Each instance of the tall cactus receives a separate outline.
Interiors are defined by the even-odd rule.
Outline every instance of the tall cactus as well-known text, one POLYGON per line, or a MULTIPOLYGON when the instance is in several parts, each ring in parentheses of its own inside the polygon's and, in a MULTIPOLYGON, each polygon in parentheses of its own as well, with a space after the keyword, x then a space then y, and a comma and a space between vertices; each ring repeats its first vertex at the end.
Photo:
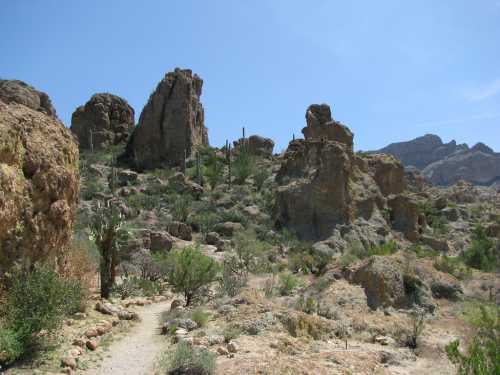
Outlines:
POLYGON ((227 156, 228 166, 228 188, 230 191, 231 187, 232 173, 231 154, 231 145, 229 144, 227 156))

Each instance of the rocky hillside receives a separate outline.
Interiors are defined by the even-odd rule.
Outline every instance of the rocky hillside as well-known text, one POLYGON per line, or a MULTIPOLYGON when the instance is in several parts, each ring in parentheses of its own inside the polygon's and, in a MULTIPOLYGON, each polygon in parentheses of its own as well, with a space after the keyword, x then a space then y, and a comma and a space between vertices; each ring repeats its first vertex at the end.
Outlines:
POLYGON ((391 144, 375 152, 390 154, 401 160, 406 167, 415 167, 421 170, 424 176, 432 183, 438 185, 451 185, 461 179, 479 185, 491 185, 500 179, 500 153, 496 153, 489 147, 481 142, 470 148, 467 144, 457 145, 455 141, 444 144, 437 135, 428 134, 410 141, 391 144))
MULTIPOLYGON (((496 314, 500 297, 500 194, 493 188, 461 181, 448 187, 427 185, 418 172, 405 170, 403 163, 387 153, 354 153, 354 136, 347 126, 333 119, 329 105, 316 103, 306 108, 304 139, 293 139, 284 153, 273 156, 273 141, 263 136, 242 137, 221 147, 209 147, 200 100, 202 80, 190 71, 178 69, 166 75, 148 101, 128 142, 116 141, 114 130, 108 140, 89 150, 80 140, 81 153, 70 132, 55 119, 23 104, 0 102, 0 260, 35 259, 55 261, 54 251, 81 251, 66 267, 81 276, 87 258, 96 259, 101 280, 111 280, 110 295, 104 298, 93 283, 82 311, 64 317, 61 336, 53 329, 45 338, 51 345, 37 349, 45 354, 17 362, 8 357, 10 352, 0 346, 0 365, 9 364, 6 374, 58 373, 97 374, 102 359, 117 352, 136 359, 138 372, 155 368, 156 373, 245 374, 455 374, 456 367, 446 356, 454 341, 464 353, 472 337, 484 335, 484 326, 476 327, 480 311, 496 314), (120 352, 113 341, 127 343, 127 334, 155 342, 132 342, 120 352), (136 307, 160 303, 144 313, 136 307), (149 349, 167 352, 155 358, 149 349), (132 323, 139 315, 148 321, 132 323), (151 330, 138 333, 133 327, 151 330)), ((84 129, 129 123, 131 111, 119 98, 94 96, 86 106, 76 109, 84 129)), ((125 365, 105 358, 102 369, 125 365)), ((489 154, 486 148, 478 145, 472 153, 489 154)), ((90 267, 91 280, 97 280, 96 268, 90 267)), ((421 166, 431 167, 436 161, 425 160, 421 166)), ((0 315, 0 328, 9 320, 0 315)))

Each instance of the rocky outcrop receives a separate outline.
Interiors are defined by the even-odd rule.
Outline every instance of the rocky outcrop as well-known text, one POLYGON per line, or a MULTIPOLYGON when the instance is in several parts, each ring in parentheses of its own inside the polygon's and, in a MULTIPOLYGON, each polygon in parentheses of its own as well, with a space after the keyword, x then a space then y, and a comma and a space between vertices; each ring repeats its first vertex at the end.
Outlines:
POLYGON ((392 194, 401 194, 406 188, 405 171, 403 165, 396 159, 389 155, 377 154, 367 156, 367 159, 371 174, 377 183, 382 193, 386 196, 392 194))
POLYGON ((469 151, 456 154, 431 164, 426 167, 422 172, 428 180, 437 185, 451 185, 460 180, 464 180, 479 185, 490 185, 499 180, 500 180, 500 154, 493 153, 483 147, 477 145, 469 151))
POLYGON ((424 136, 416 138, 410 141, 393 143, 375 152, 378 153, 384 153, 392 155, 401 161, 406 166, 412 166, 421 169, 434 162, 442 159, 458 151, 468 150, 468 146, 464 144, 458 146, 454 140, 446 144, 442 142, 441 138, 436 135, 428 134, 424 136))
POLYGON ((140 116, 139 122, 132 135, 127 145, 126 152, 120 159, 133 165, 138 168, 149 169, 167 165, 171 166, 180 165, 186 156, 190 156, 196 146, 208 145, 208 137, 204 122, 204 111, 200 99, 203 83, 202 79, 190 70, 175 69, 176 71, 168 73, 158 85, 150 97, 140 116))
MULTIPOLYGON (((49 115, 28 106, 14 103, 6 104, 0 100, 0 274, 10 267, 14 261, 23 259, 24 263, 51 259, 65 249, 70 239, 79 195, 78 148, 70 132, 57 120, 49 115)), ((55 111, 49 111, 47 106, 45 109, 55 117, 55 111)), ((47 97, 45 102, 50 103, 47 97)))
POLYGON ((416 241, 423 232, 425 225, 425 218, 421 213, 416 203, 407 195, 398 195, 390 198, 387 203, 390 211, 390 221, 392 228, 403 233, 408 240, 412 241, 416 241))
POLYGON ((22 81, 18 80, 0 80, 0 100, 7 104, 12 103, 16 103, 21 104, 31 109, 45 114, 55 119, 57 119, 56 111, 53 106, 49 97, 46 93, 38 91, 33 87, 22 81))
POLYGON ((89 101, 83 106, 78 107, 72 115, 71 124, 71 131, 78 137, 80 149, 104 149, 110 146, 121 144, 125 144, 134 127, 134 110, 125 100, 117 96, 107 93, 94 94, 89 101))
POLYGON ((306 140, 325 140, 336 141, 346 145, 351 149, 353 145, 353 134, 347 127, 339 122, 333 120, 332 117, 330 107, 326 104, 313 104, 306 110, 306 120, 307 126, 301 130, 306 140))
MULTIPOLYGON (((277 224, 293 230, 303 239, 316 240, 325 240, 332 236, 331 241, 322 244, 337 243, 344 241, 343 235, 336 236, 336 228, 351 224, 360 219, 371 222, 373 226, 368 226, 370 234, 358 236, 367 244, 379 240, 377 232, 384 233, 386 224, 380 212, 387 208, 387 199, 397 197, 406 189, 404 170, 400 162, 387 155, 371 155, 366 157, 352 152, 353 137, 348 128, 332 120, 328 105, 313 105, 308 108, 306 115, 308 125, 304 130, 307 139, 292 141, 282 157, 281 167, 276 176, 278 185, 277 204, 278 215, 277 224)), ((411 231, 405 226, 413 223, 413 210, 404 211, 397 211, 398 216, 395 223, 400 224, 401 219, 407 212, 412 214, 403 227, 399 225, 406 233, 411 231)))
POLYGON ((274 142, 272 139, 263 137, 258 135, 253 135, 245 139, 241 138, 237 141, 233 142, 235 150, 238 151, 245 140, 248 152, 253 155, 267 157, 271 157, 273 153, 274 146, 274 142))

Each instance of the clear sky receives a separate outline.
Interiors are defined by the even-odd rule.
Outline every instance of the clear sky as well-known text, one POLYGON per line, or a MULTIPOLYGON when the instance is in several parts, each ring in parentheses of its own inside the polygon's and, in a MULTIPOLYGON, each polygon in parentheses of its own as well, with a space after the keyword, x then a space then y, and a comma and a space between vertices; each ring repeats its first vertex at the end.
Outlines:
POLYGON ((331 105, 334 118, 348 125, 355 134, 355 148, 365 150, 379 148, 390 142, 410 139, 430 132, 440 135, 445 142, 454 139, 471 144, 482 140, 500 152, 500 0, 425 0, 413 1, 391 0, 338 1, 330 0, 84 0, 0 0, 0 77, 21 79, 49 94, 61 119, 69 126, 72 111, 97 92, 110 92, 126 98, 136 111, 136 122, 148 97, 164 74, 177 66, 191 69, 204 79, 203 100, 211 145, 222 145, 226 138, 236 139, 245 124, 248 134, 257 133, 274 139, 278 150, 284 149, 294 133, 298 136, 305 123, 304 115, 308 104, 325 102, 331 105))

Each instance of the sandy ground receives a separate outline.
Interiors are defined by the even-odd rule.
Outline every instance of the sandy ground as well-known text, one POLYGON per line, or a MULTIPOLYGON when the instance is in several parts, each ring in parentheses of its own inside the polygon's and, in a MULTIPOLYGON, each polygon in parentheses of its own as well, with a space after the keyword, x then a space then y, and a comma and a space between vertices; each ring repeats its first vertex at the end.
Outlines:
POLYGON ((154 367, 157 357, 165 347, 166 342, 165 337, 160 335, 159 324, 159 315, 164 311, 168 310, 170 306, 170 301, 150 305, 138 311, 141 321, 136 325, 132 329, 125 337, 111 345, 106 357, 101 363, 99 368, 87 370, 82 374, 89 375, 113 375, 117 374, 138 375, 149 375, 154 374, 154 367))

